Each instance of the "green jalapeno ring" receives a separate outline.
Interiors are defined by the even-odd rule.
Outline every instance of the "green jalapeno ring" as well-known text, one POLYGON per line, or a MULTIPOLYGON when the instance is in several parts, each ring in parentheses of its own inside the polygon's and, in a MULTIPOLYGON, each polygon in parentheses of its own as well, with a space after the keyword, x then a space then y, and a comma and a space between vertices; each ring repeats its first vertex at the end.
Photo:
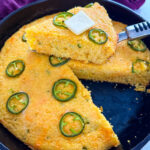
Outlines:
MULTIPOLYGON (((54 64, 53 62, 53 58, 56 56, 50 56, 49 59, 50 64, 54 67, 62 66, 63 65, 67 63, 70 59, 65 59, 63 60, 64 61, 60 60, 60 63, 59 63, 54 64)), ((59 58, 55 57, 58 59, 64 59, 62 58, 61 58, 57 57, 59 58)))
POLYGON ((54 25, 62 27, 67 28, 65 24, 64 23, 65 20, 68 20, 67 19, 68 16, 71 17, 73 16, 73 14, 69 12, 62 12, 60 13, 54 17, 53 22, 54 25), (64 21, 57 21, 57 20, 59 17, 63 17, 65 19, 64 21))
POLYGON ((82 116, 75 112, 68 112, 64 114, 61 119, 59 123, 59 128, 62 134, 67 137, 74 137, 82 133, 84 129, 85 125, 83 118, 81 117, 82 116), (71 130, 73 134, 69 135, 64 132, 63 127, 68 123, 63 122, 64 118, 68 115, 72 115, 76 117, 75 118, 74 120, 79 120, 82 126, 81 130, 78 132, 74 132, 74 129, 69 129, 71 130))
POLYGON ((55 99, 59 101, 64 102, 71 100, 73 98, 74 98, 75 95, 77 90, 77 86, 75 82, 69 79, 61 79, 57 81, 54 83, 52 90, 52 93, 55 99), (58 98, 60 97, 58 95, 57 97, 57 92, 55 88, 57 87, 57 85, 61 84, 59 83, 64 83, 68 85, 68 84, 72 84, 74 88, 73 92, 71 93, 66 94, 68 93, 64 94, 66 95, 70 95, 65 99, 58 98))
POLYGON ((6 71, 6 75, 10 77, 15 77, 20 75, 20 73, 21 75, 25 68, 25 65, 23 61, 21 60, 15 60, 11 62, 10 62, 7 67, 5 73, 6 71), (9 66, 10 68, 12 64, 16 67, 17 62, 18 63, 21 63, 22 64, 22 68, 21 69, 18 73, 13 75, 12 73, 10 74, 9 70, 8 72, 9 68, 9 66))
POLYGON ((85 8, 89 8, 93 6, 94 4, 95 3, 90 3, 84 6, 85 8))
POLYGON ((25 34, 23 34, 22 39, 23 42, 27 42, 27 40, 25 36, 25 34))
MULTIPOLYGON (((6 105, 7 110, 11 113, 14 114, 19 114, 24 110, 25 110, 29 103, 29 97, 27 93, 23 92, 19 92, 15 93, 8 98, 6 105), (12 98, 16 97, 17 99, 19 95, 23 95, 22 94, 26 97, 26 100, 24 104, 26 105, 19 111, 18 112, 14 111, 13 107, 10 106, 9 103, 12 99, 12 98)), ((22 103, 22 102, 21 101, 21 103, 22 103)))
POLYGON ((108 36, 106 32, 100 29, 93 28, 95 29, 91 29, 89 32, 88 36, 91 41, 97 44, 102 45, 100 44, 105 44, 107 41, 108 40, 108 36), (97 32, 101 35, 104 34, 105 38, 105 40, 103 41, 98 41, 100 42, 96 41, 96 40, 94 36, 93 37, 93 32, 97 32))
POLYGON ((127 43, 130 47, 132 49, 135 51, 139 51, 144 52, 146 51, 147 47, 143 41, 141 40, 129 40, 127 43), (142 44, 143 48, 141 49, 137 47, 135 47, 133 42, 136 41, 140 42, 139 43, 139 47, 141 43, 142 44))
POLYGON ((144 62, 147 66, 150 65, 150 63, 147 61, 141 59, 137 59, 136 61, 132 63, 132 73, 139 73, 135 70, 134 65, 139 62, 144 62))

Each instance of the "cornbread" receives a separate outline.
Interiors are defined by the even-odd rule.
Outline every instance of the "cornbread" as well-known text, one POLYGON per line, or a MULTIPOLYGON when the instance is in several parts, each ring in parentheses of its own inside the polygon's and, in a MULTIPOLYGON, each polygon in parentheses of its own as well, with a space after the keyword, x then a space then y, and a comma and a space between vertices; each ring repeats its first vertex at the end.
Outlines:
POLYGON ((0 56, 0 122, 13 134, 23 142, 33 149, 44 150, 81 150, 85 149, 92 150, 107 150, 114 146, 118 146, 119 142, 117 137, 113 131, 112 127, 109 123, 105 118, 101 112, 93 103, 91 98, 90 93, 81 83, 73 73, 71 69, 67 65, 63 65, 59 67, 52 67, 49 62, 49 57, 47 56, 35 53, 28 50, 28 46, 26 42, 21 40, 26 28, 39 23, 44 20, 50 19, 48 16, 43 18, 23 27, 16 33, 9 38, 2 49, 0 56), (62 116, 67 112, 75 112, 81 115, 84 120, 85 126, 81 134, 77 136, 73 137, 66 137, 61 134, 59 127, 59 123, 62 116), (75 96, 70 100, 65 102, 61 102, 55 99, 52 93, 52 88, 55 82, 61 79, 69 79, 76 83, 77 89, 75 96), (16 92, 24 92, 28 94, 29 98, 29 103, 25 110, 18 114, 14 114, 8 111, 6 107, 6 104, 9 97, 16 92), (15 60, 21 60, 25 63, 25 68, 23 72, 19 76, 15 77, 8 77, 5 71, 9 63, 15 60))
MULTIPOLYGON (((91 28, 85 32, 80 35, 76 35, 66 28, 54 25, 54 17, 50 17, 49 19, 45 20, 41 23, 31 27, 26 30, 26 36, 29 46, 32 50, 36 50, 38 53, 42 53, 50 55, 54 55, 60 57, 70 58, 76 60, 81 60, 87 63, 88 62, 92 62, 96 64, 100 64, 105 62, 108 58, 114 54, 117 42, 117 35, 114 29, 113 28, 111 20, 103 6, 101 6, 97 3, 93 3, 95 4, 91 7, 90 8, 80 7, 76 7, 68 11, 67 13, 69 12, 73 14, 77 14, 80 11, 84 11, 95 23, 95 25, 91 28), (97 44, 90 39, 89 38, 89 32, 90 34, 91 29, 100 29, 99 33, 100 32, 104 37, 104 33, 108 36, 108 40, 105 43, 101 44, 97 44), (104 32, 101 31, 102 29, 104 32)), ((93 32, 93 34, 91 37, 95 38, 99 38, 96 36, 102 36, 97 33, 93 32)))
MULTIPOLYGON (((132 70, 132 64, 138 59, 139 59, 150 62, 150 52, 148 48, 145 52, 135 51, 127 44, 127 40, 124 41, 120 42, 117 44, 117 48, 115 54, 105 63, 101 65, 97 65, 92 63, 87 64, 79 61, 71 60, 68 63, 69 67, 74 71, 78 78, 83 79, 88 79, 98 81, 105 81, 118 83, 129 84, 137 87, 136 90, 141 89, 142 86, 142 91, 143 91, 150 81, 150 72, 148 71, 143 71, 139 73, 133 73, 132 70)), ((113 21, 113 25, 117 33, 121 32, 126 26, 126 25, 119 22, 117 22, 113 21)), ((139 69, 142 70, 142 68, 139 69)))

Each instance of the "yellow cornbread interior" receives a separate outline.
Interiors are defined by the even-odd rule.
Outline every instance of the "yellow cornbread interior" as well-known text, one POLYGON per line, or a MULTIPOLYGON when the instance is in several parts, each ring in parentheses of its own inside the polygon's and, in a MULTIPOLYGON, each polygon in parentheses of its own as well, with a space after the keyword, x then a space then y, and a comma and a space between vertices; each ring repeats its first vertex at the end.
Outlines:
POLYGON ((26 28, 49 18, 48 16, 23 27, 16 33, 9 38, 2 49, 0 56, 0 121, 9 131, 26 144, 33 149, 44 150, 81 150, 85 147, 89 150, 107 150, 111 147, 120 145, 117 137, 113 131, 111 126, 97 107, 93 103, 89 92, 81 83, 73 73, 71 69, 66 65, 59 67, 52 67, 49 62, 49 57, 32 52, 28 48, 27 43, 22 41, 22 37, 25 32, 26 28), (75 137, 69 138, 62 135, 59 129, 59 122, 63 114, 67 112, 75 112, 81 115, 85 122, 85 127, 82 133, 75 137), (74 98, 67 102, 61 102, 56 100, 52 95, 52 89, 54 82, 60 79, 65 79, 69 79, 75 82, 77 86, 77 92, 74 98), (17 115, 9 113, 6 107, 6 103, 8 99, 12 94, 17 92, 26 92, 29 96, 29 103, 26 109, 21 113, 17 115), (25 70, 20 76, 12 78, 7 76, 5 70, 8 64, 12 61, 18 59, 24 61, 25 65, 25 70))
MULTIPOLYGON (((89 79, 97 81, 105 81, 119 83, 128 84, 133 85, 137 87, 145 87, 149 84, 150 80, 150 72, 146 70, 143 69, 143 65, 139 65, 139 73, 132 73, 132 64, 137 60, 135 59, 139 59, 150 62, 150 53, 148 48, 145 52, 135 51, 132 49, 130 47, 127 43, 127 40, 120 42, 117 45, 116 51, 114 55, 109 59, 108 59, 106 63, 99 65, 98 65, 91 63, 84 63, 79 61, 71 60, 68 63, 69 67, 74 71, 78 78, 83 79, 89 79)), ((126 26, 126 25, 119 22, 117 22, 113 21, 113 25, 117 33, 123 31, 126 26)))
POLYGON ((94 28, 101 29, 105 31, 108 35, 108 41, 104 44, 99 45, 93 42, 89 39, 88 34, 90 30, 88 30, 80 35, 76 35, 73 33, 68 29, 61 27, 55 26, 53 23, 54 16, 49 18, 50 19, 44 20, 41 24, 37 24, 26 30, 26 35, 27 41, 29 45, 32 50, 36 50, 38 53, 42 53, 50 55, 54 55, 60 57, 70 58, 76 60, 81 60, 87 63, 88 62, 92 62, 96 64, 100 64, 105 62, 108 58, 114 54, 117 42, 117 35, 114 29, 113 28, 111 20, 103 6, 101 6, 97 3, 93 3, 95 4, 91 7, 89 8, 80 7, 76 7, 68 11, 74 14, 76 14, 81 10, 85 12, 95 23, 95 25, 90 29, 94 28))

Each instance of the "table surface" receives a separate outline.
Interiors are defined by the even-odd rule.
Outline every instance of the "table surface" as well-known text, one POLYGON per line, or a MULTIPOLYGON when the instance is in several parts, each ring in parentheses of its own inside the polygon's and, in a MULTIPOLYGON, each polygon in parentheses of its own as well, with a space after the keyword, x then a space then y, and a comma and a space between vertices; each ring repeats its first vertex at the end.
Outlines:
POLYGON ((147 20, 148 21, 150 21, 150 0, 146 0, 146 1, 143 5, 143 6, 139 8, 139 9, 135 11, 137 13, 147 20))

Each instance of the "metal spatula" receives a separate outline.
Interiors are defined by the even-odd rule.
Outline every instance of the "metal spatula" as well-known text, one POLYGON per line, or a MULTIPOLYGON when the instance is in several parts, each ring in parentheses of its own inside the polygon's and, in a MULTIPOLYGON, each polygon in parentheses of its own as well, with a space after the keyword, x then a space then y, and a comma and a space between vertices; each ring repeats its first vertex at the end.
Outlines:
POLYGON ((146 37, 146 36, 150 36, 150 20, 149 22, 147 21, 143 22, 137 24, 131 25, 126 27, 125 31, 119 33, 119 37, 118 42, 119 42, 126 39, 132 40, 136 39, 140 39, 146 37))

